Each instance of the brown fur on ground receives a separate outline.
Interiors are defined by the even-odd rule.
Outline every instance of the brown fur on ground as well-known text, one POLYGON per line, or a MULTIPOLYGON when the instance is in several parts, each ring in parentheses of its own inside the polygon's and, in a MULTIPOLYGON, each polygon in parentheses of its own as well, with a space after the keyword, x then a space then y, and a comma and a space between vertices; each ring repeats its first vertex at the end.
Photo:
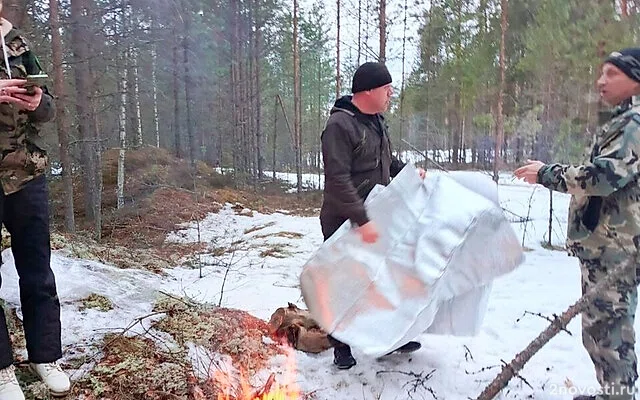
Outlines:
POLYGON ((272 314, 269 323, 272 335, 279 339, 286 338, 288 343, 295 348, 302 351, 310 353, 319 353, 332 347, 328 339, 327 334, 312 318, 308 310, 302 309, 289 302, 288 306, 279 308, 272 314))

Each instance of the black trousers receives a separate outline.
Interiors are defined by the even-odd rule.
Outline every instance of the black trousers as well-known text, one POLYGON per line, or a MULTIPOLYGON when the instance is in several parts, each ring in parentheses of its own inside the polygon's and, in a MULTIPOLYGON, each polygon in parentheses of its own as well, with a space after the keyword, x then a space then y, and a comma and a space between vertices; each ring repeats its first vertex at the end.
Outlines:
MULTIPOLYGON (((50 265, 50 238, 47 182, 44 174, 30 182, 19 192, 6 196, 0 189, 0 219, 4 224, 11 236, 11 247, 19 279, 20 297, 25 335, 29 361, 36 363, 48 363, 60 359, 62 355, 61 342, 60 304, 58 299, 54 275, 50 265)), ((0 368, 6 368, 13 363, 12 350, 4 312, 0 312, 0 368)))
POLYGON ((320 216, 321 227, 323 235, 325 241, 331 237, 342 225, 347 219, 347 218, 340 216, 325 214, 322 209, 320 216))
MULTIPOLYGON (((343 217, 339 216, 331 215, 326 215, 321 213, 320 219, 321 223, 321 227, 323 235, 325 241, 333 235, 347 219, 343 217)), ((328 335, 329 341, 334 348, 342 348, 346 350, 348 348, 350 351, 350 347, 346 344, 336 339, 330 335, 328 335)))

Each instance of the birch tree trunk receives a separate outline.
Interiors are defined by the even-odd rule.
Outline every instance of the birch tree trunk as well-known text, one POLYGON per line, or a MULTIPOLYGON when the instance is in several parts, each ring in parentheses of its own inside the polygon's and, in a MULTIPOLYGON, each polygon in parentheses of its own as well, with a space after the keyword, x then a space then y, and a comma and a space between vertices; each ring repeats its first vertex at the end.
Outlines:
POLYGON ((117 208, 119 209, 124 206, 124 192, 125 170, 126 135, 126 128, 127 92, 127 76, 126 69, 122 68, 120 75, 120 104, 119 127, 119 152, 117 172, 117 208))
POLYGON ((156 147, 160 148, 159 118, 158 112, 157 89, 157 49, 155 43, 152 48, 152 87, 153 109, 153 114, 155 134, 156 143, 156 147))
POLYGON ((130 52, 131 58, 133 62, 134 92, 134 99, 136 114, 136 134, 135 143, 136 147, 141 147, 143 144, 143 137, 142 124, 141 109, 139 91, 138 63, 138 57, 137 52, 133 48, 129 48, 130 52))

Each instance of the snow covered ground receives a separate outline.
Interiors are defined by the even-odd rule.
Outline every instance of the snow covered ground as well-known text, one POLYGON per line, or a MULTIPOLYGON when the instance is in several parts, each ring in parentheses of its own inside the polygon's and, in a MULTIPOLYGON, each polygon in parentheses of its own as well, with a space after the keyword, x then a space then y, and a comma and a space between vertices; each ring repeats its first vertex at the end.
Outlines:
MULTIPOLYGON (((525 262, 517 270, 495 281, 481 333, 477 337, 421 336, 422 349, 411 355, 395 355, 379 360, 368 358, 355 351, 358 365, 347 371, 338 371, 333 367, 331 350, 315 356, 296 351, 298 383, 302 390, 315 393, 317 399, 474 399, 498 373, 501 360, 509 361, 548 325, 547 321, 524 312, 537 313, 549 316, 563 311, 580 296, 580 278, 577 260, 568 257, 564 251, 546 250, 542 245, 548 234, 549 191, 541 187, 529 186, 504 173, 499 189, 502 205, 515 230, 528 249, 525 262), (526 224, 518 222, 520 216, 532 220, 526 224)), ((63 340, 67 357, 90 340, 112 329, 127 327, 135 318, 148 314, 160 290, 195 299, 244 310, 266 320, 275 309, 292 302, 304 307, 297 282, 302 266, 322 242, 318 217, 293 217, 285 212, 265 215, 246 210, 240 213, 228 206, 219 213, 210 215, 200 223, 200 240, 209 242, 212 248, 235 246, 236 250, 221 257, 203 256, 190 262, 203 268, 179 267, 168 271, 164 277, 140 271, 124 270, 90 261, 69 258, 64 251, 54 251, 52 260, 62 304, 63 340), (113 311, 79 310, 77 301, 92 292, 108 296, 115 304, 113 311)), ((580 319, 576 318, 569 326, 570 335, 561 332, 527 364, 521 375, 531 386, 516 378, 497 398, 506 399, 571 399, 576 392, 589 393, 598 389, 591 362, 581 343, 580 319), (567 379, 575 386, 567 388, 567 379)), ((1 299, 19 305, 17 278, 11 255, 8 249, 3 255, 1 299)), ((569 197, 555 192, 552 234, 552 244, 562 246, 564 242, 569 197)), ((166 240, 180 242, 197 241, 196 225, 188 224, 182 230, 172 233, 166 240)), ((282 366, 282 359, 273 361, 275 371, 282 366)))

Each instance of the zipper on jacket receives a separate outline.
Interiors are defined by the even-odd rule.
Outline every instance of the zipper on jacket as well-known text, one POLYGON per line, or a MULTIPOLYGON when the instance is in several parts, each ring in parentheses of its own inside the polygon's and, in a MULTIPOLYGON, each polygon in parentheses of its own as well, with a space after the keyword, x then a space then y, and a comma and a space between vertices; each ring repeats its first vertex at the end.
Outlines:
POLYGON ((362 189, 363 189, 369 184, 370 180, 370 179, 367 178, 356 187, 356 192, 359 194, 361 194, 362 189))

